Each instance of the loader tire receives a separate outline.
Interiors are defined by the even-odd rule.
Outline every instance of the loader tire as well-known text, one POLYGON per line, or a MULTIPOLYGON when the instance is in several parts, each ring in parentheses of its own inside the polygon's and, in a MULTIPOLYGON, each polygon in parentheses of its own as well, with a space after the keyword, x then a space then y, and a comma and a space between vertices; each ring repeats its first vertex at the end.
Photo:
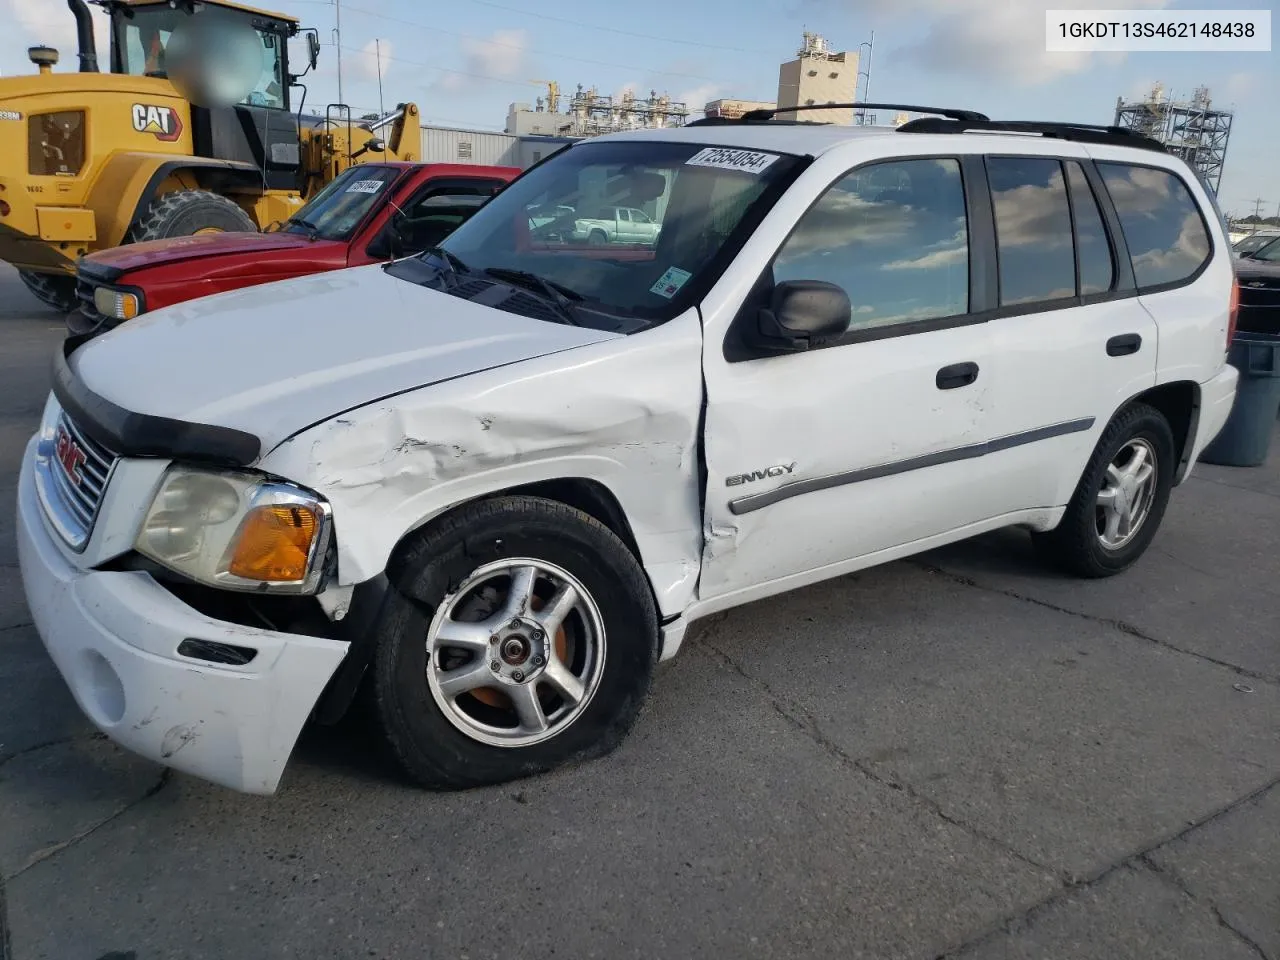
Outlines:
POLYGON ((204 190, 183 190, 165 194, 154 200, 129 231, 128 243, 175 237, 187 236, 206 231, 229 232, 257 232, 257 225, 239 206, 226 197, 204 190))
POLYGON ((54 309, 66 313, 78 308, 78 300, 76 294, 76 281, 74 277, 57 274, 49 274, 20 270, 19 276, 28 289, 44 304, 54 309))

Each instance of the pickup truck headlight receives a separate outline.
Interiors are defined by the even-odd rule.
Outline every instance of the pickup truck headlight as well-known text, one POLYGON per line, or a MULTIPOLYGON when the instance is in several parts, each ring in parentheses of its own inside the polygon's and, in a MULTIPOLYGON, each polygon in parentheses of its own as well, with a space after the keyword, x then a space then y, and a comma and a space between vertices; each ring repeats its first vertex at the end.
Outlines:
POLYGON ((129 320, 135 318, 141 312, 141 304, 139 294, 100 286, 94 290, 94 304, 97 310, 101 315, 112 319, 123 320, 129 320))
POLYGON ((253 474, 174 466, 167 471, 147 514, 134 546, 141 554, 180 574, 206 585, 240 591, 305 594, 317 592, 331 536, 331 510, 326 500, 304 489, 253 474))

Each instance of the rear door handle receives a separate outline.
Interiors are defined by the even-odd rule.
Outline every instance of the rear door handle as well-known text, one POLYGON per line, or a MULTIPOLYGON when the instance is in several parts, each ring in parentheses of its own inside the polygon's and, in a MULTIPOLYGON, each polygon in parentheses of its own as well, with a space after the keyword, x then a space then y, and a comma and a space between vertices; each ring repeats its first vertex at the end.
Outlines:
POLYGON ((1137 332, 1111 337, 1106 344, 1107 356, 1116 357, 1134 354, 1141 350, 1142 338, 1137 332))
POLYGON ((953 389, 966 386, 975 382, 978 377, 979 369, 977 363, 965 362, 951 365, 941 368, 937 373, 935 382, 938 389, 943 390, 953 389))

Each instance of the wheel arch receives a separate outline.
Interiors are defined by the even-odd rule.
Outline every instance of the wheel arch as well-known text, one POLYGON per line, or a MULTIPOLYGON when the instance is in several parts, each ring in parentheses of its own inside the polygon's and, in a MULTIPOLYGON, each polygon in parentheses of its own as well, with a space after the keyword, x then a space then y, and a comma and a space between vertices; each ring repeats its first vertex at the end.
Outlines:
POLYGON ((1180 485, 1191 467, 1191 454, 1194 448, 1194 438, 1198 428, 1201 400, 1201 390, 1199 384, 1188 380, 1179 380, 1157 385, 1138 393, 1121 406, 1117 413, 1136 403, 1144 403, 1158 410, 1168 421, 1173 434, 1178 465, 1174 477, 1174 486, 1180 485))
POLYGON ((98 238, 94 249, 106 249, 122 244, 131 229, 170 179, 188 177, 198 184, 217 188, 232 185, 261 186, 261 172, 252 164, 169 154, 128 151, 112 155, 95 179, 86 205, 94 211, 98 238))
MULTIPOLYGON (((399 568, 414 540, 458 511, 476 502, 512 496, 532 496, 563 504, 581 511, 601 523, 621 540, 644 570, 645 566, 641 549, 622 504, 615 493, 601 480, 580 476, 566 476, 508 485, 458 501, 405 531, 392 546, 387 559, 386 574, 393 583, 399 568)), ((651 576, 646 568, 645 573, 656 608, 660 610, 651 576)))
POLYGON ((173 191, 162 189, 170 180, 191 177, 199 189, 207 189, 219 194, 229 186, 262 188, 261 171, 251 164, 232 161, 206 160, 199 158, 185 158, 157 165, 133 205, 132 214, 125 228, 125 235, 142 221, 147 211, 156 198, 173 191))

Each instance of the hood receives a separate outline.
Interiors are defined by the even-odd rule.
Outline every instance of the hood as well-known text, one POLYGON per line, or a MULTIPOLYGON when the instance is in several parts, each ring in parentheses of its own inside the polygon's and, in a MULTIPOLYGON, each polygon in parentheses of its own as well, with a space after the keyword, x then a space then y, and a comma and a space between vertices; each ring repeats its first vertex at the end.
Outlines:
POLYGON ((129 411, 242 430, 260 437, 264 454, 299 430, 340 413, 418 387, 613 338, 618 334, 530 318, 487 307, 387 275, 379 264, 265 284, 190 301, 148 313, 82 345, 68 358, 70 368, 89 390, 129 411))
POLYGON ((101 276, 109 281, 128 271, 158 265, 230 254, 261 253, 334 242, 321 240, 312 241, 304 234, 287 233, 223 232, 137 242, 94 253, 84 258, 82 265, 86 271, 101 276))
POLYGON ((1234 261, 1235 272, 1242 285, 1253 279, 1280 279, 1280 262, 1259 260, 1247 258, 1241 258, 1234 261))

